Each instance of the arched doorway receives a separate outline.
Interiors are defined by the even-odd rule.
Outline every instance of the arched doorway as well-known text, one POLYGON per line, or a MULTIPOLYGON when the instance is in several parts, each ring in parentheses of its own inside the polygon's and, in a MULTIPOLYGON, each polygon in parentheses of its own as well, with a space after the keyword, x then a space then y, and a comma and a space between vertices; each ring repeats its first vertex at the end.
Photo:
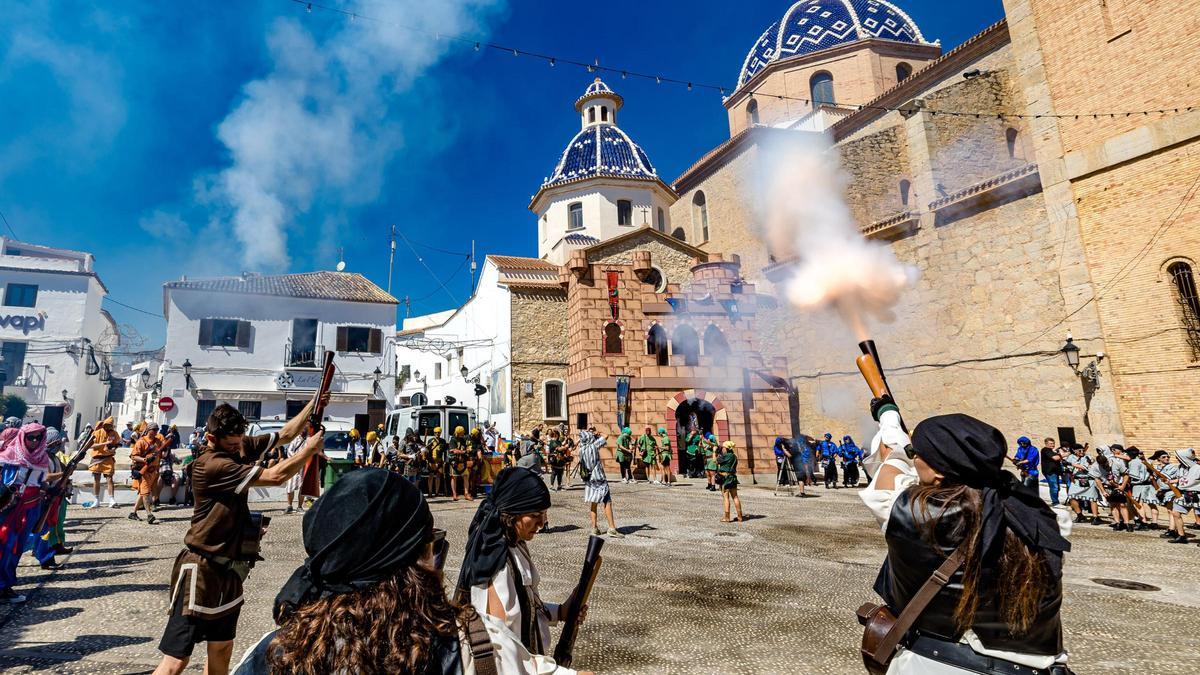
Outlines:
POLYGON ((709 401, 702 399, 689 399, 680 404, 675 410, 676 431, 675 440, 679 451, 676 455, 677 473, 687 475, 692 478, 696 477, 698 467, 701 472, 703 467, 689 466, 689 457, 686 451, 688 445, 687 440, 691 434, 698 433, 702 436, 707 433, 712 432, 714 428, 715 408, 709 401))
POLYGON ((702 433, 713 432, 720 441, 728 440, 730 431, 727 410, 715 394, 699 389, 689 389, 675 394, 668 404, 664 416, 667 429, 673 444, 672 452, 677 473, 686 473, 686 440, 689 430, 694 427, 702 433))

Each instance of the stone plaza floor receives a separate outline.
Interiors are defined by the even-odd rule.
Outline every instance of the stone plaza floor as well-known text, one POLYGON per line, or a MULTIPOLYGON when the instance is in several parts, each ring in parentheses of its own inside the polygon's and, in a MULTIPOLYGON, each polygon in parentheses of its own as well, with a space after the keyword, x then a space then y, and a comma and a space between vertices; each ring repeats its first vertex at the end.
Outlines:
MULTIPOLYGON (((618 523, 628 538, 607 542, 601 575, 577 647, 576 666, 604 673, 862 673, 857 648, 861 632, 853 611, 872 597, 871 586, 883 555, 882 537, 852 490, 809 489, 815 497, 804 499, 773 495, 772 485, 760 479, 757 487, 744 480, 742 495, 749 520, 742 524, 720 524, 720 495, 704 491, 701 480, 670 489, 643 484, 613 486, 618 523)), ((0 666, 5 672, 148 673, 158 661, 157 643, 166 618, 168 577, 191 511, 164 507, 157 525, 128 521, 126 508, 89 511, 71 507, 67 535, 76 549, 57 573, 43 572, 27 555, 21 568, 19 591, 30 596, 26 605, 0 608, 0 666)), ((1107 527, 1078 526, 1066 567, 1064 625, 1073 668, 1081 675, 1139 672, 1164 674, 1196 672, 1195 655, 1200 654, 1200 548, 1165 545, 1156 532, 1114 533, 1107 527), (1127 590, 1097 584, 1098 577, 1143 582, 1162 590, 1127 590)), ((249 578, 234 659, 271 627, 270 610, 276 592, 302 558, 299 515, 284 516, 280 504, 258 504, 275 517, 265 542, 265 558, 249 578)), ((577 578, 587 532, 580 488, 554 494, 549 529, 532 542, 546 600, 561 601, 577 578)), ((452 545, 446 578, 455 579, 474 503, 435 500, 432 506, 438 525, 448 530, 452 545)), ((200 657, 189 672, 202 672, 200 657)))

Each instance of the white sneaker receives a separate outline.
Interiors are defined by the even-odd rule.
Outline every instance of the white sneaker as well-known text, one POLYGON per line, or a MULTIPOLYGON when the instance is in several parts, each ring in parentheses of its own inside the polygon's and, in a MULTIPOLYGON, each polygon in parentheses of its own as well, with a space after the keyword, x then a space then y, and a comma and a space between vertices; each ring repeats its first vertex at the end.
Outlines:
POLYGON ((115 498, 110 498, 109 502, 108 503, 109 508, 119 508, 119 506, 116 501, 115 498))
POLYGON ((90 510, 99 508, 98 502, 92 501, 83 506, 84 509, 88 509, 90 510))

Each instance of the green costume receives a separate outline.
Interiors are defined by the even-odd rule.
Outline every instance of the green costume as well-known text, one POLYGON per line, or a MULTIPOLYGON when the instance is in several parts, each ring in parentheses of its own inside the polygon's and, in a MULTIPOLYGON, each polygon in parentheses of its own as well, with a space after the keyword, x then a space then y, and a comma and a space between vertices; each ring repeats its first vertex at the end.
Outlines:
POLYGON ((700 442, 700 449, 704 451, 704 471, 717 471, 717 456, 719 448, 716 441, 711 441, 707 439, 700 442))
POLYGON ((736 489, 738 485, 738 481, 736 473, 737 469, 737 456, 734 451, 729 450, 721 453, 717 460, 717 469, 724 481, 721 486, 722 490, 736 489))
POLYGON ((659 450, 659 459, 662 464, 669 464, 672 458, 671 446, 669 437, 664 430, 660 435, 658 440, 659 450))
POLYGON ((632 458, 632 453, 631 448, 632 438, 630 433, 622 432, 617 441, 616 456, 617 462, 622 464, 632 458))
POLYGON ((702 441, 702 436, 697 432, 693 432, 686 437, 686 451, 689 457, 694 458, 699 451, 699 448, 702 441))
POLYGON ((555 468, 562 468, 566 463, 566 457, 561 448, 562 444, 558 439, 551 439, 547 445, 548 451, 548 461, 551 466, 555 468))
POLYGON ((641 453, 643 462, 647 464, 655 464, 655 441, 653 437, 648 434, 642 434, 637 441, 638 447, 641 453))

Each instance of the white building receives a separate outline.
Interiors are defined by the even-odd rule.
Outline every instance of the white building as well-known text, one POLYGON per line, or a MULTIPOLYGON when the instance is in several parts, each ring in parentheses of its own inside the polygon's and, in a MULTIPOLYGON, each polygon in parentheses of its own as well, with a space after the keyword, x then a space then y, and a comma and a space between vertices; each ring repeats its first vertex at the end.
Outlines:
POLYGON ((105 414, 109 368, 108 353, 114 350, 118 339, 116 324, 100 304, 108 291, 94 269, 94 257, 88 253, 52 248, 0 237, 0 283, 3 287, 3 305, 0 309, 0 371, 4 376, 4 393, 19 396, 29 404, 27 417, 64 430, 73 435, 105 414))
POLYGON ((371 428, 384 421, 395 388, 395 358, 392 350, 397 300, 358 273, 316 272, 269 276, 247 273, 237 277, 172 281, 164 284, 164 312, 167 322, 161 393, 175 403, 171 411, 157 414, 159 423, 176 424, 184 435, 203 423, 218 403, 227 402, 238 407, 249 420, 267 423, 286 420, 301 409, 319 384, 324 350, 334 350, 337 369, 325 421, 328 429, 371 428))
POLYGON ((665 233, 672 233, 669 210, 678 197, 659 177, 647 154, 627 133, 617 126, 617 114, 623 105, 623 99, 597 77, 574 104, 580 116, 582 129, 572 138, 560 156, 551 175, 544 181, 528 207, 538 216, 538 256, 555 264, 565 263, 570 251, 621 235, 638 227, 651 226, 665 233))
POLYGON ((113 404, 113 413, 118 431, 124 430, 126 422, 135 424, 146 419, 155 419, 158 411, 158 402, 161 397, 161 384, 163 360, 160 352, 157 356, 132 364, 130 373, 123 378, 124 384, 123 401, 119 404, 113 404))
POLYGON ((553 173, 545 179, 528 207, 537 215, 538 258, 488 255, 473 296, 455 311, 408 319, 397 339, 398 405, 409 405, 419 393, 430 403, 444 402, 449 397, 464 405, 475 407, 479 421, 493 421, 505 437, 524 431, 541 422, 567 422, 566 389, 567 354, 565 338, 539 332, 536 326, 549 324, 553 313, 565 311, 565 296, 557 273, 572 251, 628 234, 647 226, 683 239, 683 232, 672 229, 669 210, 678 196, 660 179, 646 152, 616 123, 624 100, 597 77, 574 104, 582 125, 555 162, 553 173), (476 397, 476 383, 487 387, 487 392, 476 397))

